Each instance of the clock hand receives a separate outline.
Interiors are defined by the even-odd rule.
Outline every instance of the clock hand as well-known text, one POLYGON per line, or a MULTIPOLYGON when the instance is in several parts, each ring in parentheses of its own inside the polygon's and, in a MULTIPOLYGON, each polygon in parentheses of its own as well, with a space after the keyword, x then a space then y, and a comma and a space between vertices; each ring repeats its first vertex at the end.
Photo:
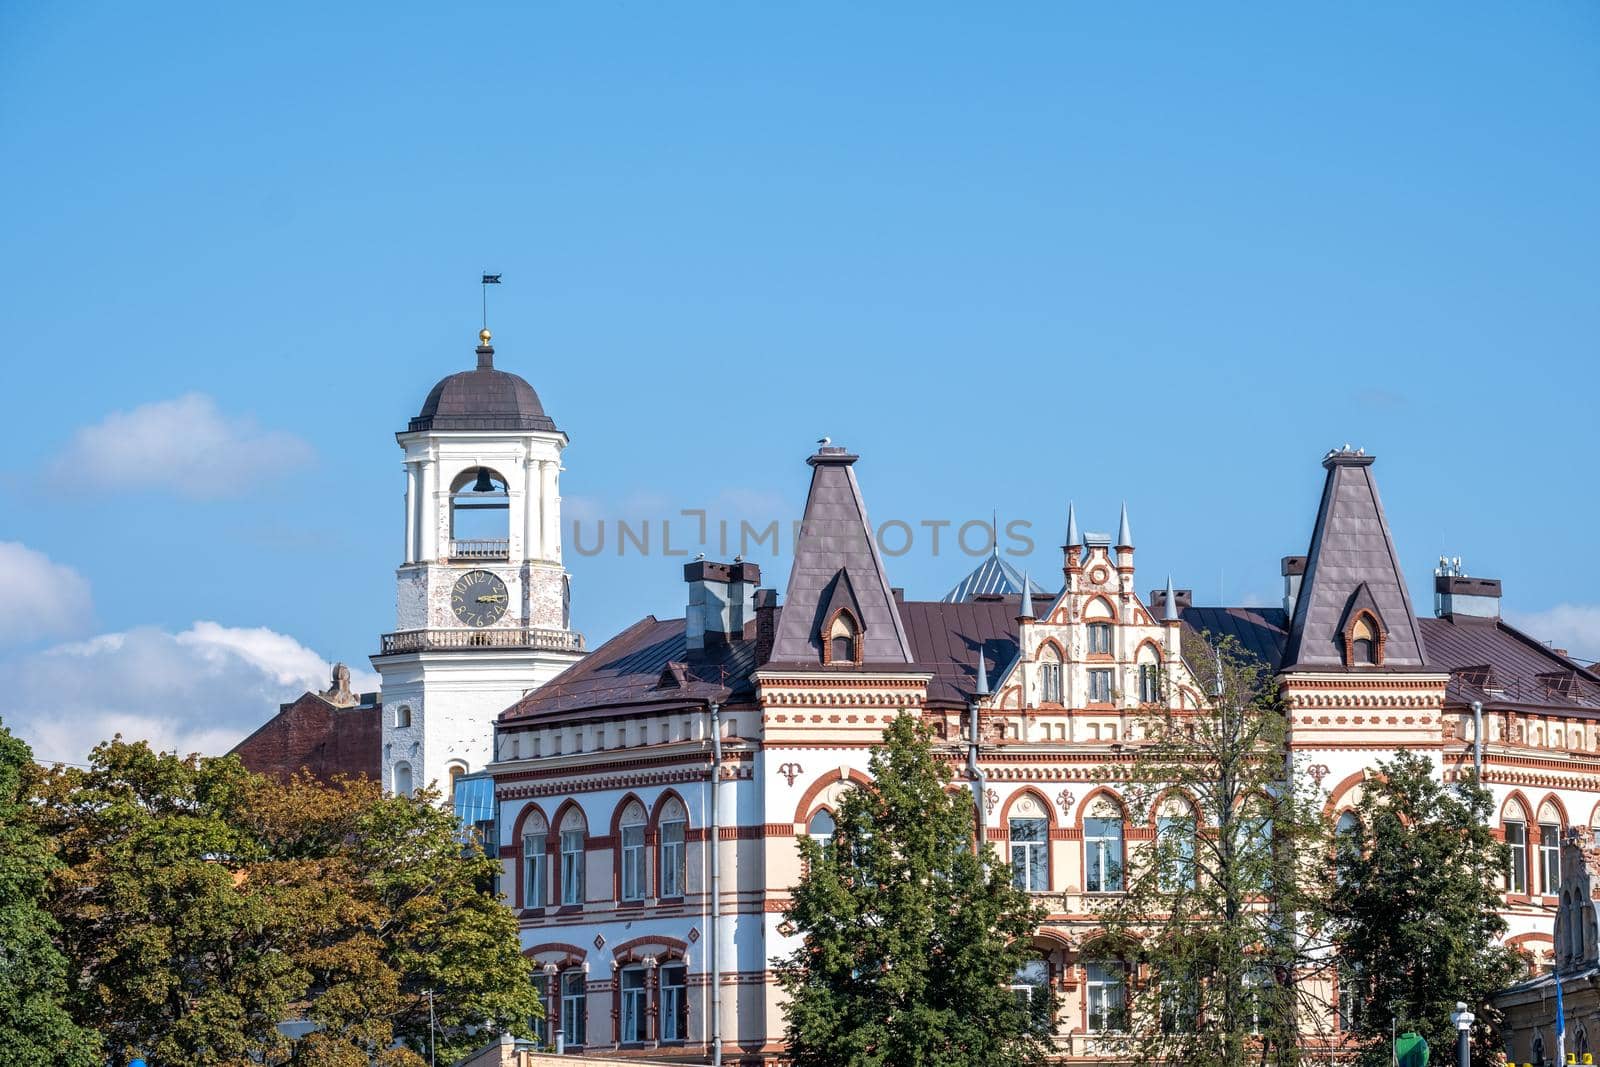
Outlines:
POLYGON ((498 603, 506 598, 502 595, 485 595, 477 597, 477 601, 481 603, 498 603))

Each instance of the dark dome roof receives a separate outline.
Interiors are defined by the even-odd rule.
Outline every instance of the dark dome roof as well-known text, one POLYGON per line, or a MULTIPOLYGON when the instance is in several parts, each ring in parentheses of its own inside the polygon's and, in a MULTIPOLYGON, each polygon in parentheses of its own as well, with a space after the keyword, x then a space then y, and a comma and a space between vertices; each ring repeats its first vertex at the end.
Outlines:
POLYGON ((493 368, 493 347, 481 346, 477 349, 478 365, 476 369, 453 374, 440 381, 429 393, 418 416, 409 421, 408 432, 432 430, 531 430, 558 432, 554 423, 546 414, 534 389, 521 376, 493 368))

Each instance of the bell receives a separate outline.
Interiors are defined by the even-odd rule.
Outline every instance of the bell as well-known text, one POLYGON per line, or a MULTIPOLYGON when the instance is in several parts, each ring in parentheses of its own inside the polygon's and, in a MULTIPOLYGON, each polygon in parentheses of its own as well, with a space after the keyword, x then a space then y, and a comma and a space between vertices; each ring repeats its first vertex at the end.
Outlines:
POLYGON ((471 491, 475 493, 490 493, 495 491, 495 487, 491 480, 489 469, 480 467, 477 472, 477 479, 471 491))

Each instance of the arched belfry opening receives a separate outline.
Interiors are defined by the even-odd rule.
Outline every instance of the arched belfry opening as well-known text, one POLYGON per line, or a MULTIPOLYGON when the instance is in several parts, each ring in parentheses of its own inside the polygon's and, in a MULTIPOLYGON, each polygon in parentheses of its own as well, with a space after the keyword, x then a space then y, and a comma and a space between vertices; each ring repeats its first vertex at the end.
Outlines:
POLYGON ((450 559, 505 559, 509 557, 510 535, 510 503, 506 479, 490 467, 478 466, 464 471, 452 482, 450 496, 450 559))

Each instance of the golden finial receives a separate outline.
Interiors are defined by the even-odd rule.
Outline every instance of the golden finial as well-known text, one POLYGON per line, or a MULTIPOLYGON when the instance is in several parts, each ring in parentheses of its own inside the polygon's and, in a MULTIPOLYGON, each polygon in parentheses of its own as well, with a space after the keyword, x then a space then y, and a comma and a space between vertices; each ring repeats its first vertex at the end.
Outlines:
POLYGON ((492 337, 491 331, 485 328, 480 331, 479 337, 481 345, 488 346, 492 337))

